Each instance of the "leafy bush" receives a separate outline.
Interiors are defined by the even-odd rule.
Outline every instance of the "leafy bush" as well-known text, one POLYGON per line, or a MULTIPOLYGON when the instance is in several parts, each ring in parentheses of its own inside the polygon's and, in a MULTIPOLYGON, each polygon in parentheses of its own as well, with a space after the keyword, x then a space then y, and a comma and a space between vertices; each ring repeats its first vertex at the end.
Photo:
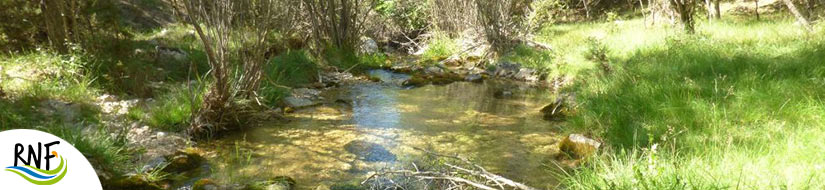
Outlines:
POLYGON ((202 85, 192 87, 192 89, 184 85, 170 87, 168 92, 162 95, 145 108, 136 107, 129 111, 127 116, 133 119, 138 119, 144 122, 150 126, 161 130, 178 132, 184 130, 190 123, 193 112, 199 108, 205 89, 202 85))
POLYGON ((268 104, 275 105, 282 98, 288 95, 290 87, 295 87, 317 81, 317 77, 319 70, 318 66, 307 51, 303 50, 288 50, 288 51, 271 59, 269 64, 266 65, 263 71, 264 75, 260 90, 260 94, 268 104))
POLYGON ((421 56, 422 60, 435 60, 444 59, 450 56, 459 52, 460 48, 458 44, 455 39, 450 39, 447 35, 441 34, 436 35, 427 42, 427 48, 421 56))
POLYGON ((400 28, 401 32, 406 33, 425 29, 429 24, 428 4, 410 0, 381 0, 377 5, 375 9, 379 14, 390 19, 393 23, 395 25, 400 28))

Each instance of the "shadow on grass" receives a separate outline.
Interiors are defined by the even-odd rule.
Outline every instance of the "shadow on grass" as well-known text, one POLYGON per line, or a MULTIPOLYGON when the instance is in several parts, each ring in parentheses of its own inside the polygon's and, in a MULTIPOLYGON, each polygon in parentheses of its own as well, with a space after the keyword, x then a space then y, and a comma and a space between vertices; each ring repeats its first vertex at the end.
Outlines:
POLYGON ((746 146, 750 144, 759 145, 745 135, 736 134, 737 128, 755 129, 776 121, 802 125, 816 119, 805 109, 815 106, 811 100, 821 100, 825 90, 825 67, 822 63, 825 47, 819 38, 808 41, 787 42, 769 47, 707 40, 700 37, 672 38, 663 46, 639 50, 617 68, 618 72, 603 78, 593 78, 583 85, 575 87, 580 91, 581 113, 572 120, 573 126, 600 134, 612 145, 625 148, 642 147, 661 142, 675 134, 681 133, 687 143, 702 143, 706 141, 719 141, 712 136, 730 132, 734 134, 725 134, 746 146), (776 56, 774 52, 781 48, 792 48, 792 52, 776 56))

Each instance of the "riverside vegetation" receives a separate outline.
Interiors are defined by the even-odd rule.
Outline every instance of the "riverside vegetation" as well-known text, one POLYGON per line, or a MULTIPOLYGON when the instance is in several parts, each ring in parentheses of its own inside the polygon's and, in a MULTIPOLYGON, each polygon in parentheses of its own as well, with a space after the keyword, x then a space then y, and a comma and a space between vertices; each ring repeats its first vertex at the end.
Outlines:
POLYGON ((499 1, 459 0, 246 1, 158 0, 30 1, 12 0, 0 2, 0 18, 9 18, 0 28, 0 130, 25 128, 43 130, 65 139, 85 154, 97 171, 106 189, 384 189, 388 187, 414 189, 443 189, 455 187, 484 189, 825 189, 825 96, 825 25, 821 24, 825 2, 785 0, 777 1, 638 1, 509 0, 499 1), (568 135, 598 144, 591 155, 579 155, 578 148, 568 148, 568 135))

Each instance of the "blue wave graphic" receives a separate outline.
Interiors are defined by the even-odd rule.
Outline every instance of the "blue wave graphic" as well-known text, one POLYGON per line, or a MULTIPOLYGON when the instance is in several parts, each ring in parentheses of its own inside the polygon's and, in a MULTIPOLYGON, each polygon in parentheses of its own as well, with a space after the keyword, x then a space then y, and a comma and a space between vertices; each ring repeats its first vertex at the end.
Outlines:
POLYGON ((50 179, 56 177, 57 175, 48 176, 44 176, 37 173, 27 168, 18 166, 11 166, 6 168, 7 169, 13 169, 24 172, 25 173, 33 177, 43 180, 50 179))

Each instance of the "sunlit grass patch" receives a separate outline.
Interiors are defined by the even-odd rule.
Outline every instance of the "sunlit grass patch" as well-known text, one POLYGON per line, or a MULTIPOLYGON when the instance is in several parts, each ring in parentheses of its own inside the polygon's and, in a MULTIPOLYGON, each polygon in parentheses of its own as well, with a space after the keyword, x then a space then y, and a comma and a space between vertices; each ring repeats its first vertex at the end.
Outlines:
POLYGON ((427 44, 427 49, 420 56, 421 60, 438 60, 445 59, 461 51, 457 40, 448 37, 448 36, 441 34, 437 34, 426 42, 427 44))
POLYGON ((184 130, 188 125, 194 112, 198 110, 206 88, 203 85, 193 84, 193 86, 179 85, 169 87, 168 91, 158 97, 155 101, 151 102, 145 107, 134 107, 127 113, 127 117, 135 120, 142 121, 150 126, 161 130, 178 132, 184 130))
POLYGON ((600 157, 579 171, 564 176, 564 184, 573 189, 820 189, 825 187, 822 167, 825 163, 825 141, 818 140, 825 132, 823 116, 825 108, 825 70, 822 31, 806 33, 786 22, 749 23, 727 22, 715 22, 700 27, 697 35, 672 34, 662 29, 643 29, 645 36, 661 36, 652 41, 621 43, 633 38, 611 39, 626 35, 623 28, 604 38, 606 47, 615 53, 610 55, 616 70, 613 74, 600 76, 584 74, 580 77, 583 82, 570 89, 577 92, 580 112, 569 121, 574 131, 584 132, 600 138, 611 145, 600 157))

